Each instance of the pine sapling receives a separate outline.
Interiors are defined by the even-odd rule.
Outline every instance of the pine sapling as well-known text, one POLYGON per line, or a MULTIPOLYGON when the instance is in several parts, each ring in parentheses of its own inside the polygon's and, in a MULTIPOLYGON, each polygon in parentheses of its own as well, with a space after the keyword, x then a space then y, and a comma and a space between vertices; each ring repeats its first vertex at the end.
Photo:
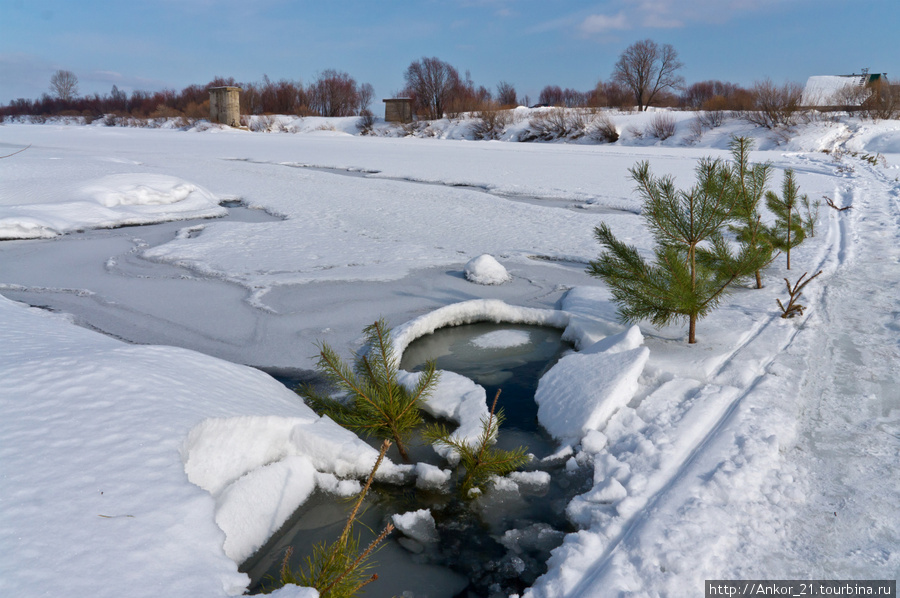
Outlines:
POLYGON ((783 305, 780 299, 775 298, 782 312, 781 317, 785 319, 803 315, 803 311, 806 307, 798 303, 799 299, 802 295, 802 289, 811 281, 823 272, 820 271, 805 281, 803 281, 807 274, 806 272, 799 278, 796 284, 792 286, 789 280, 784 278, 790 298, 787 306, 783 305))
POLYGON ((749 154, 753 147, 753 141, 746 137, 733 137, 729 146, 733 159, 731 166, 731 183, 734 187, 734 209, 731 223, 728 228, 735 234, 743 252, 759 255, 760 267, 754 272, 757 288, 762 288, 761 269, 774 260, 774 249, 767 235, 767 231, 759 211, 760 203, 765 193, 772 166, 768 163, 750 165, 749 154))
POLYGON ((800 196, 793 169, 785 170, 782 188, 782 197, 771 191, 766 192, 766 205, 776 216, 776 222, 769 230, 769 235, 774 247, 786 254, 786 266, 789 271, 791 264, 791 249, 799 245, 804 241, 806 234, 803 219, 799 212, 799 207, 802 203, 810 201, 804 196, 800 196))
POLYGON ((500 393, 498 389, 491 407, 490 415, 482 420, 482 432, 474 444, 467 443, 464 439, 454 438, 446 428, 439 424, 427 427, 423 436, 430 442, 443 445, 454 450, 460 457, 459 465, 464 468, 465 472, 458 487, 462 497, 470 497, 477 494, 493 476, 502 477, 516 470, 530 460, 526 452, 528 447, 519 447, 512 451, 499 449, 492 447, 495 442, 501 425, 505 418, 502 409, 495 410, 500 393))
POLYGON ((391 444, 389 440, 384 440, 377 459, 355 504, 339 539, 331 544, 323 542, 313 547, 313 554, 306 559, 305 566, 297 571, 290 570, 289 560, 293 552, 292 547, 287 550, 281 568, 281 581, 283 585, 291 584, 315 588, 321 598, 349 598, 356 595, 363 587, 378 579, 377 573, 369 573, 373 565, 369 559, 383 541, 394 529, 392 524, 388 523, 375 539, 364 549, 360 551, 360 537, 352 531, 361 506, 372 484, 375 474, 391 444))
POLYGON ((605 223, 595 228, 595 236, 605 249, 598 259, 590 262, 587 272, 604 280, 610 288, 621 319, 627 323, 648 319, 658 328, 682 319, 689 323, 688 343, 696 343, 696 322, 713 309, 736 281, 751 275, 765 264, 768 257, 764 252, 742 252, 734 254, 721 233, 735 209, 735 195, 730 170, 717 160, 705 159, 697 167, 697 183, 688 191, 676 190, 672 177, 654 178, 647 162, 640 163, 629 171, 638 184, 637 190, 644 198, 642 213, 656 240, 653 263, 648 263, 635 248, 619 241, 605 223))
POLYGON ((801 203, 807 216, 803 221, 803 227, 807 237, 811 238, 815 236, 815 228, 818 218, 821 201, 819 200, 812 202, 805 193, 801 198, 801 203))
POLYGON ((415 387, 411 391, 398 381, 399 359, 393 350, 388 326, 383 318, 365 329, 368 352, 356 354, 353 368, 344 363, 334 350, 326 344, 321 345, 317 366, 320 372, 346 396, 341 401, 317 390, 311 385, 303 385, 297 391, 314 409, 327 415, 337 423, 354 431, 373 437, 393 440, 403 460, 409 462, 405 442, 411 431, 422 422, 420 411, 422 402, 429 396, 437 384, 438 376, 433 361, 427 364, 415 387))

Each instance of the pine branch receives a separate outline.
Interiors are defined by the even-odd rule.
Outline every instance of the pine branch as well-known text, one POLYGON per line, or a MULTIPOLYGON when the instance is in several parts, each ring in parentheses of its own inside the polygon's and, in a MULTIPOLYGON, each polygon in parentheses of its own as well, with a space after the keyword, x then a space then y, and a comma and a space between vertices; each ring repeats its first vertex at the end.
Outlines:
POLYGON ((291 570, 288 562, 293 552, 293 547, 288 547, 281 568, 281 580, 284 585, 290 584, 301 585, 315 588, 323 598, 348 598, 355 595, 362 587, 378 579, 377 573, 367 577, 371 565, 368 560, 377 548, 394 529, 392 524, 388 523, 378 536, 363 550, 359 551, 359 539, 351 534, 352 528, 356 521, 359 510, 390 445, 389 441, 385 440, 363 488, 349 516, 339 539, 331 544, 321 543, 313 547, 313 556, 306 558, 306 567, 296 573, 291 570))
POLYGON ((520 447, 512 451, 497 449, 491 446, 496 440, 500 426, 504 420, 502 409, 496 411, 496 404, 500 394, 500 389, 496 394, 488 417, 482 420, 482 430, 474 446, 459 439, 452 438, 443 425, 428 426, 424 435, 430 441, 436 444, 441 444, 454 450, 460 456, 459 465, 466 470, 458 487, 460 494, 464 497, 469 497, 473 489, 481 489, 492 475, 502 476, 514 471, 528 462, 527 447, 520 447))
POLYGON ((404 441, 411 430, 421 422, 420 410, 422 402, 433 390, 439 378, 432 364, 411 393, 399 380, 399 360, 393 352, 389 329, 383 319, 365 329, 368 353, 357 353, 353 368, 343 362, 334 350, 326 344, 321 344, 318 368, 329 381, 345 394, 345 399, 340 401, 318 392, 308 384, 297 390, 314 409, 331 417, 338 423, 357 432, 384 439, 391 439, 405 461, 409 460, 404 441))

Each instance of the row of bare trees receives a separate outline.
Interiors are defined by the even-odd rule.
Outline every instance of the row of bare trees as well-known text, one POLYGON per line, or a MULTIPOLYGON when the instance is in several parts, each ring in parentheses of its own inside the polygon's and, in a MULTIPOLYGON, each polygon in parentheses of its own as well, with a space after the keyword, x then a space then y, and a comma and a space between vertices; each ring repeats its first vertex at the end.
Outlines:
POLYGON ((209 114, 209 88, 233 85, 241 88, 241 109, 246 114, 281 114, 333 116, 349 116, 361 114, 369 108, 374 98, 374 87, 367 83, 360 84, 347 73, 330 69, 324 71, 308 84, 284 79, 273 81, 264 75, 261 83, 238 83, 232 78, 217 77, 205 85, 191 85, 178 92, 168 89, 155 92, 136 90, 129 95, 114 85, 109 94, 77 95, 78 79, 71 71, 57 71, 51 79, 50 91, 37 100, 18 99, 5 106, 0 106, 0 116, 39 115, 83 116, 93 118, 108 114, 125 115, 141 118, 168 117, 206 118, 209 114))
MULTIPOLYGON (((69 114, 91 116, 114 113, 139 117, 180 116, 203 119, 208 113, 209 87, 228 85, 241 87, 241 109, 246 115, 275 114, 336 116, 371 115, 369 108, 374 98, 374 88, 368 83, 360 84, 347 73, 328 68, 307 84, 286 79, 272 81, 266 76, 258 83, 237 83, 232 79, 217 78, 206 85, 192 85, 179 92, 167 90, 152 93, 136 90, 129 96, 113 86, 110 95, 77 97, 78 78, 69 71, 56 71, 51 80, 51 92, 34 101, 20 99, 0 108, 0 116, 69 114)), ((683 66, 674 47, 647 39, 634 43, 622 52, 608 81, 599 81, 592 90, 582 91, 548 84, 541 91, 535 104, 545 106, 603 108, 608 107, 644 110, 650 106, 680 108, 714 113, 735 112, 762 126, 773 128, 789 125, 801 109, 802 86, 795 83, 777 85, 766 79, 746 89, 734 83, 712 80, 686 85, 679 71, 683 66)), ((413 100, 413 111, 420 120, 431 120, 468 113, 481 113, 533 103, 528 96, 519 97, 513 84, 502 80, 494 90, 474 83, 468 71, 463 75, 452 65, 436 57, 424 57, 410 63, 404 74, 405 85, 400 94, 413 100)), ((900 110, 900 89, 882 83, 877 85, 849 88, 845 98, 836 98, 832 107, 879 119, 896 117, 900 110)))

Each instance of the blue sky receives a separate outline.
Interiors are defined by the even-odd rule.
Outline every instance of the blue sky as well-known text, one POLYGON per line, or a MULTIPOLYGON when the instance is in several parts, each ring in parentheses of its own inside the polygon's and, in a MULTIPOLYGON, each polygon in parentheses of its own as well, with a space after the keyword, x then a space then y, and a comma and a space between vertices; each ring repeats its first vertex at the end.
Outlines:
POLYGON ((747 85, 767 77, 778 83, 789 80, 803 82, 811 75, 848 74, 866 68, 900 82, 900 0, 608 0, 600 2, 553 0, 296 1, 292 0, 0 0, 0 104, 22 96, 33 100, 49 89, 49 78, 56 69, 72 70, 79 78, 79 92, 108 94, 113 84, 124 90, 180 89, 190 84, 205 84, 216 76, 231 76, 242 82, 259 82, 266 73, 271 79, 312 80, 318 72, 331 68, 347 72, 359 82, 373 83, 377 98, 388 97, 403 86, 403 72, 412 60, 435 55, 492 90, 503 79, 534 100, 543 86, 550 84, 586 90, 609 78, 618 55, 634 41, 647 38, 674 45, 685 67, 682 72, 688 83, 716 79, 747 85))

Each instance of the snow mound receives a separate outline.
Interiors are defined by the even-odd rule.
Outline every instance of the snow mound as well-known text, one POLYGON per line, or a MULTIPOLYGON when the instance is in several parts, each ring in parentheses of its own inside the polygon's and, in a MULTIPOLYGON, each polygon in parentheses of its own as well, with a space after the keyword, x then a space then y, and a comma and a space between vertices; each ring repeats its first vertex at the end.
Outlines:
POLYGON ((0 239, 49 238, 78 230, 148 224, 174 220, 221 217, 227 213, 213 194, 200 186, 172 176, 142 173, 109 175, 79 185, 51 184, 51 202, 26 205, 0 206, 0 239))
POLYGON ((493 257, 487 254, 483 254, 471 260, 466 264, 464 269, 467 280, 477 284, 486 285, 499 285, 507 282, 512 279, 506 268, 493 257))
POLYGON ((208 191, 196 185, 172 176, 145 173, 143 174, 123 174, 106 176, 82 188, 82 193, 88 198, 108 207, 139 205, 151 205, 172 204, 191 199, 203 202, 219 204, 217 199, 208 191))
POLYGON ((563 357, 540 381, 535 396, 538 406, 538 419, 551 435, 567 444, 576 443, 591 431, 600 429, 614 412, 628 403, 638 388, 638 379, 649 357, 649 348, 634 345, 643 341, 640 333, 634 328, 623 333, 613 342, 598 341, 605 350, 572 354, 563 357))
POLYGON ((441 469, 438 467, 424 462, 420 462, 415 465, 416 477, 416 487, 425 490, 442 490, 446 487, 452 475, 452 471, 448 469, 441 469))
POLYGON ((422 543, 432 543, 438 541, 438 535, 436 529, 436 525, 429 509, 420 509, 420 510, 399 514, 393 514, 392 519, 394 526, 408 537, 422 543))
MULTIPOLYGON (((310 409, 308 417, 245 416, 225 419, 213 418, 204 421, 192 429, 182 449, 184 468, 189 480, 210 493, 216 501, 215 521, 226 534, 225 553, 238 564, 252 555, 290 516, 309 496, 320 482, 326 490, 344 494, 350 489, 335 477, 366 477, 374 464, 378 453, 358 437, 327 418, 318 418, 310 409), (334 475, 324 477, 316 472, 334 475)), ((410 472, 410 466, 398 466, 386 458, 376 474, 378 480, 401 481, 410 472)))
MULTIPOLYGON (((474 444, 482 431, 482 420, 489 416, 485 389, 467 377, 448 371, 441 371, 437 385, 432 393, 423 403, 423 410, 435 417, 448 419, 457 423, 459 427, 451 434, 452 438, 462 440, 469 444, 474 444)), ((454 450, 443 445, 434 445, 435 451, 454 465, 460 459, 454 450)), ((400 376, 401 383, 410 388, 415 387, 421 372, 411 373, 402 372, 400 376)))

